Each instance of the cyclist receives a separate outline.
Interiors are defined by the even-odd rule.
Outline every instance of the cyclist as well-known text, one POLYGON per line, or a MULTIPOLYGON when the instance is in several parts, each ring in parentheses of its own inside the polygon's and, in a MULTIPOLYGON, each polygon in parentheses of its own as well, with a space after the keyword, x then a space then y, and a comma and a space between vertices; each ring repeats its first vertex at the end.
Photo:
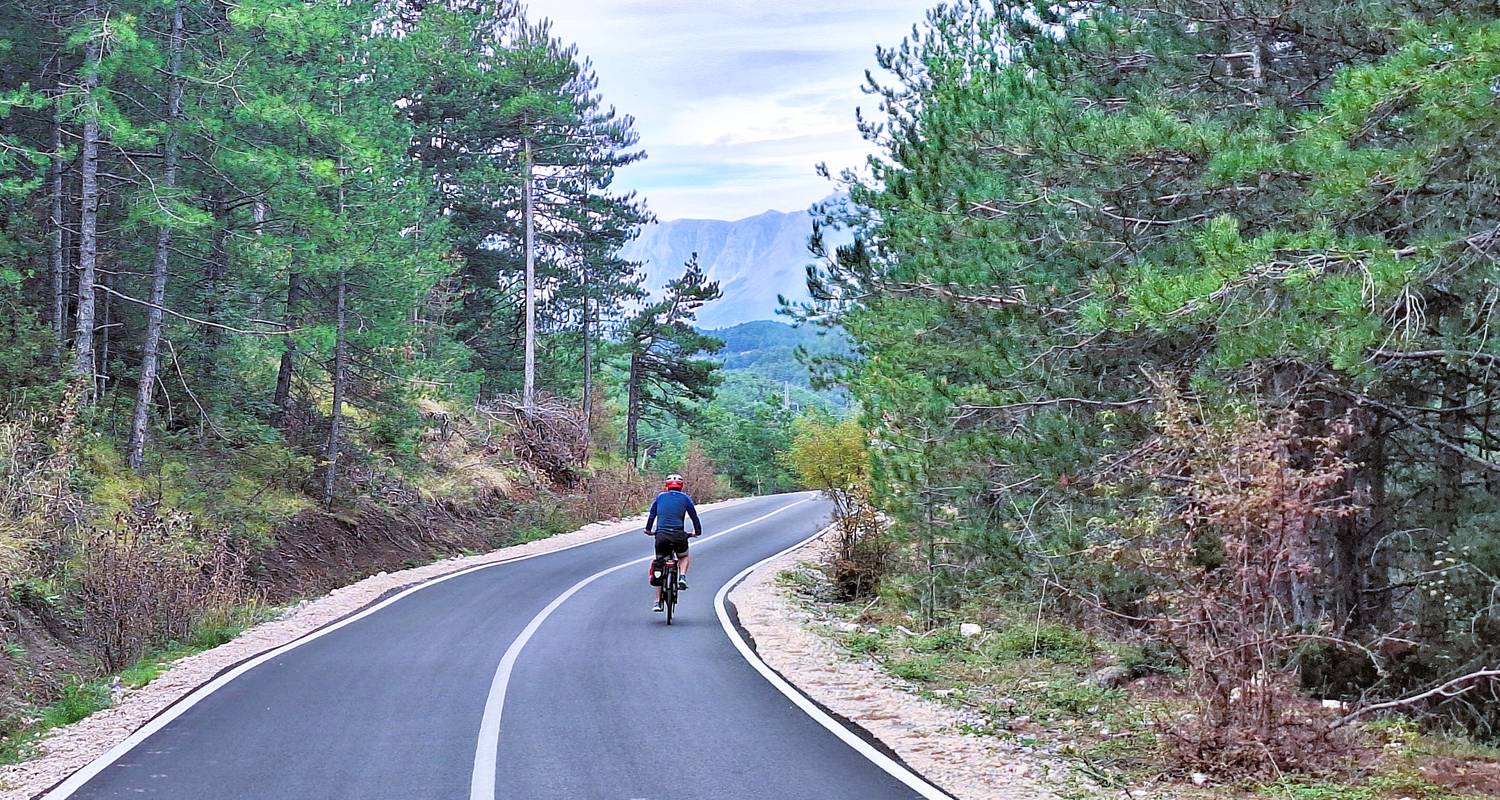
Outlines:
MULTIPOLYGON (((678 556, 678 590, 688 589, 686 578, 689 566, 689 535, 686 530, 684 517, 691 518, 694 529, 692 536, 700 536, 703 530, 692 499, 683 491, 684 481, 680 475, 672 474, 667 477, 664 483, 665 490, 656 497, 651 506, 645 528, 645 534, 655 536, 655 555, 659 559, 678 556)), ((663 612, 661 587, 657 587, 656 600, 653 612, 663 612)))

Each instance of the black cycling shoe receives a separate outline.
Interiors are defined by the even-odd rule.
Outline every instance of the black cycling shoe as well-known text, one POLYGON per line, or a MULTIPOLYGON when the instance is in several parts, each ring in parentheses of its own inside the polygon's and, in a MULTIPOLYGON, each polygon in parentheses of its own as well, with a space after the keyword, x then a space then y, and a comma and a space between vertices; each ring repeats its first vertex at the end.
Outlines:
POLYGON ((679 577, 677 581, 677 588, 680 592, 688 589, 688 585, 687 581, 683 578, 679 577))

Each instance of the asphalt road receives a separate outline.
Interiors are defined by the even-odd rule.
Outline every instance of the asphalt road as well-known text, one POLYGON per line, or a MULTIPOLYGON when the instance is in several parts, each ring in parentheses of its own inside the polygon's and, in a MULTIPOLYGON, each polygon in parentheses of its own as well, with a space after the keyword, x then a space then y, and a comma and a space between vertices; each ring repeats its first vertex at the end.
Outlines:
POLYGON ((183 800, 464 800, 570 798, 613 800, 788 798, 814 800, 873 800, 942 796, 870 749, 826 717, 816 719, 770 682, 736 647, 714 607, 715 593, 741 571, 805 539, 827 522, 828 504, 803 494, 762 498, 702 515, 708 535, 694 541, 691 580, 670 628, 653 612, 644 562, 620 566, 650 556, 650 539, 630 533, 572 549, 472 571, 416 591, 357 621, 275 656, 222 685, 123 754, 108 755, 45 798, 171 798, 183 800))

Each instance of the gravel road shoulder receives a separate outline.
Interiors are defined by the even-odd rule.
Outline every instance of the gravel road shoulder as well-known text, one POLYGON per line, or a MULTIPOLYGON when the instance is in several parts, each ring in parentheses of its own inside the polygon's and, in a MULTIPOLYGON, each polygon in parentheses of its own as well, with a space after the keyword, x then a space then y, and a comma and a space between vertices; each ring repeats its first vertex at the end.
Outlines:
POLYGON ((804 561, 817 560, 819 541, 765 564, 729 594, 741 624, 752 636, 757 653, 767 664, 824 707, 862 727, 898 755, 909 766, 961 800, 1054 800, 1058 795, 1049 787, 1061 784, 1067 768, 1030 754, 1008 751, 1000 741, 960 733, 961 713, 915 695, 888 674, 848 653, 828 638, 810 629, 811 615, 799 608, 776 576, 804 561))

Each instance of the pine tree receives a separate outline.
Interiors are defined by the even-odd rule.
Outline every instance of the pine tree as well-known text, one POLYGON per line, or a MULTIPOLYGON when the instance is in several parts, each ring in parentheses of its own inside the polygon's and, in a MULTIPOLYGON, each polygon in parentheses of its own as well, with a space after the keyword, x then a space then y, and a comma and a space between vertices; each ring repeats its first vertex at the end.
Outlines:
POLYGON ((647 306, 631 317, 626 326, 625 343, 628 353, 626 381, 626 453, 633 462, 640 456, 639 427, 642 418, 654 414, 669 414, 681 419, 692 417, 692 402, 709 399, 720 380, 717 361, 699 356, 718 352, 723 342, 694 329, 693 322, 703 305, 720 297, 722 292, 717 282, 708 280, 695 254, 686 265, 684 273, 666 286, 661 299, 647 306))
POLYGON ((507 385, 505 376, 519 366, 523 408, 535 393, 537 337, 554 332, 550 325, 589 318, 572 310, 581 306, 575 277, 581 263, 608 264, 622 273, 606 275, 591 267, 591 300, 612 305, 638 292, 633 273, 617 262, 579 253, 621 246, 649 217, 635 197, 610 192, 615 169, 640 159, 631 120, 603 105, 591 67, 570 47, 553 38, 546 22, 532 23, 513 4, 471 6, 457 3, 425 7, 407 41, 442 64, 429 68, 430 80, 415 91, 408 110, 419 131, 412 152, 431 170, 464 259, 465 289, 458 320, 463 337, 473 345, 491 391, 507 385), (477 59, 475 53, 494 50, 495 58, 477 59))

